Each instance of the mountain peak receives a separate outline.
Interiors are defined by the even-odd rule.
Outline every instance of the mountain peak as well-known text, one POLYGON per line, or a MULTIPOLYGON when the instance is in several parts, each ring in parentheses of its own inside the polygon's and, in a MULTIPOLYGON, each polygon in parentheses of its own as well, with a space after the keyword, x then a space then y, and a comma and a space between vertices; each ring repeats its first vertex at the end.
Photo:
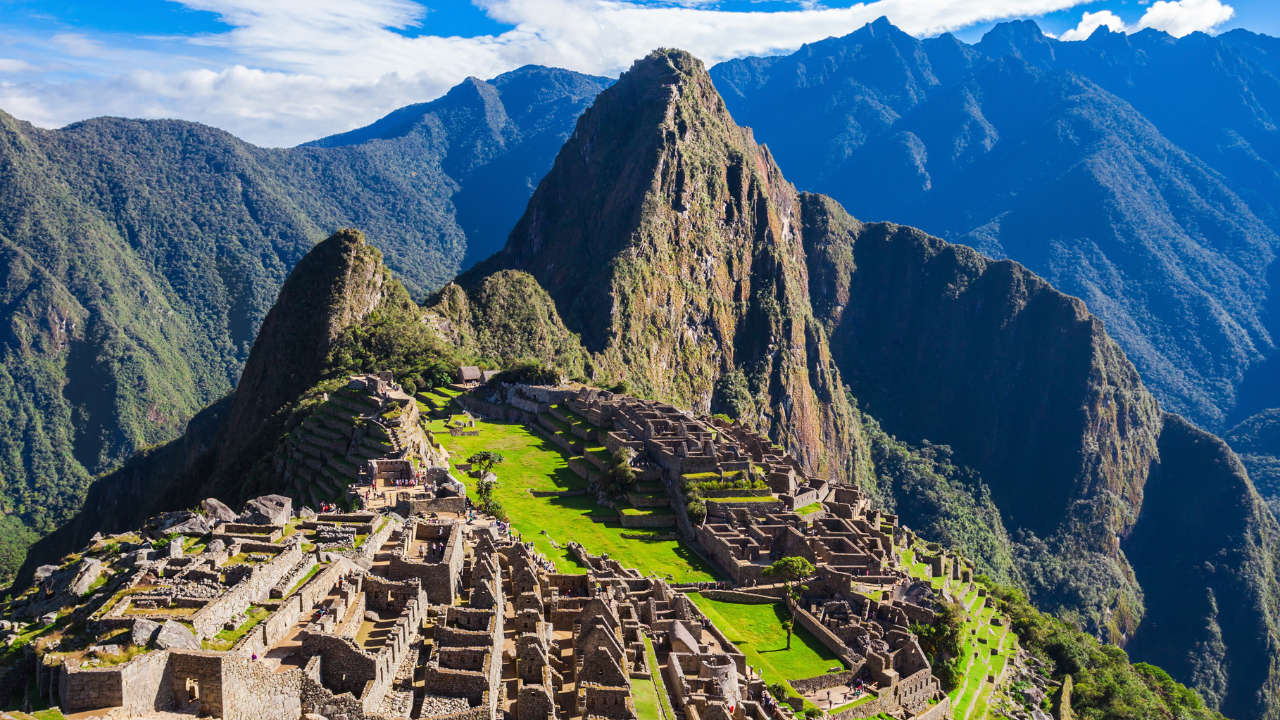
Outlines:
POLYGON ((1039 26, 1032 19, 999 23, 984 35, 974 47, 991 59, 998 59, 1007 55, 1015 55, 1042 69, 1049 69, 1052 65, 1055 57, 1054 40, 1045 36, 1039 26))
POLYGON ((663 48, 637 61, 585 112, 500 252, 458 280, 469 296, 481 294, 483 282, 505 270, 525 271, 546 289, 567 329, 579 335, 592 358, 594 380, 607 383, 623 380, 639 395, 705 411, 726 411, 767 432, 795 453, 815 475, 853 480, 854 469, 844 459, 856 456, 860 436, 808 302, 799 194, 782 176, 770 153, 731 118, 703 63, 685 51, 663 48), (749 372, 757 389, 749 398, 743 389, 749 372), (789 348, 788 360, 778 359, 777 348, 789 348))

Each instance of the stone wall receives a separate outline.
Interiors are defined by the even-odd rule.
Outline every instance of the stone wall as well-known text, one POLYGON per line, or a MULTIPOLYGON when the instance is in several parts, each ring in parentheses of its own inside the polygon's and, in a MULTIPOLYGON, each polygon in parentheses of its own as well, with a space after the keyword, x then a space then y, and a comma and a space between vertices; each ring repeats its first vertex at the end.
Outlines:
POLYGON ((622 513, 619 514, 622 527, 633 528, 671 527, 677 524, 675 514, 667 514, 631 515, 622 513))
POLYGON ((159 710, 167 710, 173 707, 174 699, 169 671, 169 651, 156 651, 138 657, 121 666, 122 698, 122 705, 128 715, 140 715, 159 710))
POLYGON ((299 581, 307 575, 317 564, 314 554, 305 554, 302 560, 281 577, 270 591, 270 597, 274 599, 283 598, 293 587, 299 581))
POLYGON ((248 577, 192 615, 190 619, 198 638, 210 638, 221 630, 226 622, 252 604, 268 598, 271 590, 279 580, 299 563, 303 556, 300 542, 294 541, 283 546, 246 543, 241 544, 241 552, 274 552, 279 554, 267 563, 254 567, 248 577))
POLYGON ((856 677, 858 671, 849 670, 836 673, 830 673, 813 677, 790 681, 790 685, 800 694, 810 694, 822 690, 843 685, 848 686, 856 677))
POLYGON ((734 501, 707 499, 706 504, 708 515, 728 516, 730 508, 746 508, 754 515, 769 514, 784 512, 788 510, 786 503, 780 500, 762 501, 734 501))
POLYGON ((223 720, 296 720, 301 713, 304 675, 303 670, 295 669, 280 673, 271 672, 260 663, 244 658, 228 656, 223 660, 223 683, 224 703, 223 720))
POLYGON ((435 497, 419 499, 414 496, 401 493, 396 506, 396 512, 404 517, 421 516, 426 516, 432 513, 453 513, 461 515, 465 513, 466 507, 465 498, 456 496, 446 497, 435 497))
POLYGON ((65 660, 61 667, 61 674, 58 680, 58 703, 63 710, 67 712, 96 708, 119 706, 123 704, 123 691, 121 675, 121 667, 81 669, 71 660, 65 660))
MULTIPOLYGON (((888 713, 896 708, 896 704, 885 698, 876 697, 848 710, 830 716, 830 720, 853 720, 873 717, 881 713, 888 713)), ((933 720, 937 720, 936 716, 933 720)))
POLYGON ((228 656, 212 651, 171 651, 169 661, 171 692, 177 706, 182 707, 194 695, 198 700, 198 714, 203 717, 224 717, 227 697, 223 665, 228 656))
POLYGON ((722 590, 708 589, 699 591, 702 596, 710 599, 739 604, 774 604, 782 602, 780 598, 764 596, 745 592, 722 590))
POLYGON ((768 497, 772 496, 772 491, 768 489, 732 489, 728 490, 702 491, 702 495, 704 499, 711 499, 731 497, 768 497))
POLYGON ((795 620, 796 624, 810 631, 830 650, 852 667, 856 667, 860 665, 861 658, 850 648, 841 641, 837 636, 824 626, 808 612, 798 606, 795 610, 795 620))
POLYGON ((375 556, 389 537, 401 525, 394 520, 389 518, 384 518, 383 524, 379 530, 369 535, 360 547, 350 551, 346 551, 341 554, 365 570, 372 567, 375 556))

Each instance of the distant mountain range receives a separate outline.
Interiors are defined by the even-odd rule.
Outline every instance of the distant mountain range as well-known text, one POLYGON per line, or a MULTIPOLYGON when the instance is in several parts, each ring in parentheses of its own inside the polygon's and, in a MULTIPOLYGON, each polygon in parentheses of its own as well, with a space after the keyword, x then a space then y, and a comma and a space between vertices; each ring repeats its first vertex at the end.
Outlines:
POLYGON ((438 100, 404 108, 372 126, 293 149, 260 149, 212 128, 189 122, 102 118, 44 131, 0 112, 0 456, 0 583, 21 563, 25 546, 75 514, 92 476, 115 467, 136 450, 177 436, 196 412, 229 392, 237 381, 252 343, 287 274, 315 243, 340 226, 361 226, 380 247, 386 262, 413 295, 420 297, 451 279, 472 258, 497 250, 581 112, 611 80, 539 67, 526 67, 485 82, 472 77, 438 100))
POLYGON ((1280 243, 1280 40, 1238 30, 1214 38, 1198 33, 1179 39, 1151 29, 1129 35, 1100 28, 1084 42, 1063 42, 1044 36, 1032 20, 1000 24, 970 46, 948 34, 920 41, 881 19, 847 36, 806 45, 790 56, 731 60, 710 70, 731 112, 774 152, 799 187, 829 193, 859 218, 907 223, 997 258, 1017 259, 1067 293, 1081 297, 1105 323, 1164 405, 1210 430, 1223 431, 1249 415, 1280 404, 1277 370, 1267 362, 1275 353, 1277 334, 1275 253, 1280 243))

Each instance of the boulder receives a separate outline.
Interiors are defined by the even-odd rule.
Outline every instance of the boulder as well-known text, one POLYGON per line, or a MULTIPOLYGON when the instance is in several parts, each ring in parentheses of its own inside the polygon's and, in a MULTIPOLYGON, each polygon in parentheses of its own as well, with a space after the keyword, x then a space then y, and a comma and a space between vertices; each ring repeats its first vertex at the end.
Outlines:
POLYGON ((316 517, 316 512, 308 506, 302 506, 297 513, 297 517, 303 520, 309 520, 316 517))
POLYGON ((185 535, 196 536, 207 534, 212 531, 212 525, 205 517, 198 515, 193 515, 192 517, 184 521, 171 526, 168 530, 169 533, 180 533, 185 535))
POLYGON ((54 624, 58 620, 58 615, 57 611, 53 611, 41 616, 39 619, 39 625, 46 626, 54 624))
POLYGON ((370 611, 366 611, 364 615, 365 620, 371 622, 376 622, 380 621, 380 617, 376 612, 370 611))
POLYGON ((144 618, 137 618, 134 623, 131 629, 130 641, 132 645, 141 646, 147 646, 155 639, 161 628, 160 624, 154 621, 144 618))
POLYGON ((82 596, 89 592, 90 587, 100 576, 105 568, 102 562, 93 558, 87 558, 81 562, 70 589, 71 593, 77 596, 82 596))
POLYGON ((226 545, 224 541, 220 539, 213 539, 206 547, 205 553, 215 554, 223 551, 226 549, 226 545))
POLYGON ((42 565, 35 570, 34 579, 36 583, 42 582, 49 577, 59 569, 59 566, 55 565, 42 565))
POLYGON ((160 628, 154 639, 155 649, 188 649, 197 650, 201 649, 201 643, 192 632, 178 622, 171 620, 166 620, 160 628))
POLYGON ((211 522, 215 523, 236 521, 237 516, 226 504, 215 498, 208 498, 201 502, 201 508, 204 512, 207 519, 211 522))
POLYGON ((170 541, 163 552, 163 556, 173 559, 174 558, 183 558, 183 552, 184 538, 180 536, 170 541))
POLYGON ((289 497, 278 495, 267 495, 249 501, 238 518, 240 522, 250 524, 284 526, 292 516, 292 501, 289 497))
POLYGON ((204 518, 190 511, 169 511, 153 517, 146 522, 145 531, 150 537, 157 538, 177 532, 182 533, 203 534, 209 532, 210 528, 208 521, 204 518))

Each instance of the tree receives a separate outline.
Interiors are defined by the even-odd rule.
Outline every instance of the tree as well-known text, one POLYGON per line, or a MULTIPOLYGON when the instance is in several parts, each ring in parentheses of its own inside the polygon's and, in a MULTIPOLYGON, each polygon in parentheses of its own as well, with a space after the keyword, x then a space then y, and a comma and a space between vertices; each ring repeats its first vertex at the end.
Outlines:
POLYGON ((813 575, 816 571, 815 567, 806 559, 801 557, 784 557, 776 561, 762 572, 762 576, 767 579, 776 579, 785 583, 787 596, 791 607, 791 620, 783 623, 787 633, 787 649, 790 649, 795 616, 795 609, 798 605, 800 594, 794 587, 795 583, 813 575))
POLYGON ((617 499, 629 491, 636 482, 637 478, 635 473, 630 464, 634 456, 634 452, 628 447, 623 446, 614 454, 606 472, 606 478, 609 486, 608 493, 611 498, 617 499))
POLYGON ((467 458, 467 462, 478 468, 482 476, 490 471, 496 465, 502 463, 505 459, 501 454, 491 451, 482 451, 467 458))

